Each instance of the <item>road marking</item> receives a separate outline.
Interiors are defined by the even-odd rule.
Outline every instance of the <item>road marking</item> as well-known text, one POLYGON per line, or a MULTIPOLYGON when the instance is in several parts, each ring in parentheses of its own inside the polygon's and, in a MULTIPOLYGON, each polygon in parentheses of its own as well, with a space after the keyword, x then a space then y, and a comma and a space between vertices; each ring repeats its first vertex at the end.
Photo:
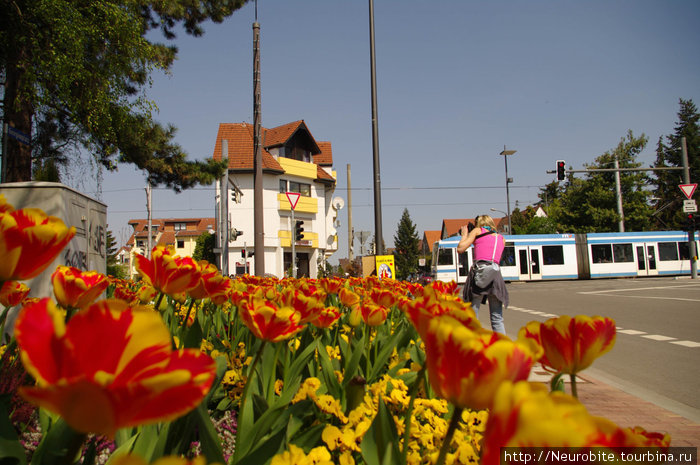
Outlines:
MULTIPOLYGON (((647 339, 664 342, 669 342, 669 343, 691 348, 695 348, 700 347, 700 342, 681 340, 677 340, 677 338, 662 335, 648 334, 647 332, 633 329, 624 329, 620 327, 616 327, 616 333, 634 336, 640 336, 647 339)), ((535 315, 545 318, 557 317, 560 315, 555 315, 538 311, 517 307, 510 306, 509 309, 535 315)))
MULTIPOLYGON (((695 288, 699 286, 696 284, 683 284, 685 285, 661 286, 641 288, 608 289, 607 290, 585 291, 578 292, 578 294, 589 295, 599 295, 620 292, 630 292, 652 290, 662 290, 684 288, 689 288, 687 287, 695 288)), ((656 300, 671 300, 693 302, 700 302, 700 299, 673 297, 644 296, 630 295, 619 296, 619 297, 656 300)))
POLYGON ((644 335, 646 336, 642 336, 642 337, 653 340, 660 341, 666 341, 677 340, 677 338, 670 337, 661 335, 644 335))
POLYGON ((687 347, 696 348, 696 347, 700 347, 700 343, 692 341, 672 341, 671 344, 675 344, 687 347))

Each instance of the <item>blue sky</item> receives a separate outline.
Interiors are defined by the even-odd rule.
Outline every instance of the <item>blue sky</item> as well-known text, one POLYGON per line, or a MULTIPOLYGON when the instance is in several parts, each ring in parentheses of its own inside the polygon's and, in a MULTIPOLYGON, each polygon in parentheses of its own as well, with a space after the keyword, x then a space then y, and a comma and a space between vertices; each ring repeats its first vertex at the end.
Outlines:
MULTIPOLYGON (((508 159, 511 209, 536 202, 539 188, 553 180, 552 170, 558 158, 579 169, 616 145, 629 129, 650 139, 640 161, 652 164, 657 138, 673 133, 680 98, 691 99, 700 106, 700 63, 698 59, 700 3, 695 0, 519 1, 457 1, 375 0, 375 36, 377 71, 378 121, 383 233, 386 244, 391 248, 401 214, 406 207, 419 232, 440 229, 442 218, 463 218, 506 208, 504 157, 498 155, 505 146, 518 152, 508 159)), ((329 0, 259 0, 258 18, 261 28, 262 125, 269 128, 304 118, 315 139, 332 142, 334 163, 338 176, 336 194, 346 200, 346 208, 340 212, 340 249, 330 262, 347 256, 347 164, 351 166, 352 218, 355 231, 374 231, 368 1, 329 0)), ((157 120, 178 126, 177 142, 195 159, 211 158, 218 126, 222 122, 252 122, 252 26, 255 11, 252 2, 221 24, 206 24, 203 38, 178 34, 179 57, 170 75, 156 73, 147 95, 158 105, 157 120)), ((101 199, 108 204, 108 223, 119 243, 128 238, 128 219, 147 217, 143 174, 124 164, 117 173, 105 173, 101 199)), ((214 187, 201 187, 177 195, 163 188, 154 190, 153 206, 155 218, 214 216, 214 187)))

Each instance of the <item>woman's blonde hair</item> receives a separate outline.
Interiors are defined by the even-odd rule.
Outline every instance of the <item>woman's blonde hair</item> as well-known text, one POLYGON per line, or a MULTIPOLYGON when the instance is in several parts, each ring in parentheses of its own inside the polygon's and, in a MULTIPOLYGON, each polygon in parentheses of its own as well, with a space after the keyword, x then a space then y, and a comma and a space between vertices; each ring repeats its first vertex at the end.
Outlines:
POLYGON ((493 229, 494 231, 496 230, 496 226, 494 221, 492 217, 488 215, 481 215, 476 218, 476 227, 489 227, 493 229))

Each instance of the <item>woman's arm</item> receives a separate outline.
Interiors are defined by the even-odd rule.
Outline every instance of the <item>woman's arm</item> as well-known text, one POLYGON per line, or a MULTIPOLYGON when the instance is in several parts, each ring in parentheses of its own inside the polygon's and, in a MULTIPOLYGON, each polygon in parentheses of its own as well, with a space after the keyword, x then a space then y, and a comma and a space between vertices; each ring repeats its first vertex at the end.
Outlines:
POLYGON ((457 252, 462 253, 468 249, 473 243, 476 237, 480 233, 480 228, 475 228, 470 232, 468 232, 468 228, 465 226, 463 226, 460 231, 462 235, 457 247, 457 252))

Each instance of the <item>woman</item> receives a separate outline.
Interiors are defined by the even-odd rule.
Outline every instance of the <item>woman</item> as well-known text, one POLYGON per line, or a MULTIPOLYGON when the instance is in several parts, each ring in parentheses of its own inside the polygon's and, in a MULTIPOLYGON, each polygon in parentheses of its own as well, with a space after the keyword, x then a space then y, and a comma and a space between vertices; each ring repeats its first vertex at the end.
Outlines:
POLYGON ((476 225, 470 232, 468 226, 463 226, 460 230, 461 238, 457 248, 457 253, 464 253, 473 243, 474 247, 473 259, 475 259, 464 287, 463 300, 471 303, 473 309, 477 316, 480 305, 488 299, 489 304, 491 327, 493 331, 505 334, 505 329, 503 319, 503 307, 508 305, 509 296, 500 269, 499 264, 505 245, 505 239, 496 232, 496 227, 492 218, 487 215, 476 216, 476 225))

